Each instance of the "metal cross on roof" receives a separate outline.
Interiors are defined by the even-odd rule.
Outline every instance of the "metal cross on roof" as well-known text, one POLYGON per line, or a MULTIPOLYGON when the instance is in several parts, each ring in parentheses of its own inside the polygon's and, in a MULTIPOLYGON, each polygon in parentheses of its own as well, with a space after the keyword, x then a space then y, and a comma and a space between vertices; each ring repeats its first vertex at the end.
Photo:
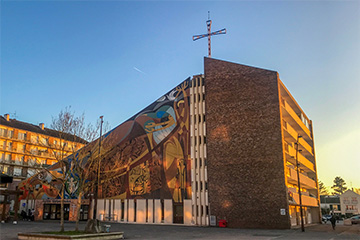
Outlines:
POLYGON ((208 33, 206 34, 198 35, 194 35, 193 37, 193 41, 195 41, 202 38, 207 37, 208 37, 208 57, 211 57, 211 36, 213 35, 226 34, 226 28, 224 28, 220 30, 213 32, 211 32, 211 27, 212 21, 210 19, 210 14, 208 11, 208 20, 206 21, 208 33))

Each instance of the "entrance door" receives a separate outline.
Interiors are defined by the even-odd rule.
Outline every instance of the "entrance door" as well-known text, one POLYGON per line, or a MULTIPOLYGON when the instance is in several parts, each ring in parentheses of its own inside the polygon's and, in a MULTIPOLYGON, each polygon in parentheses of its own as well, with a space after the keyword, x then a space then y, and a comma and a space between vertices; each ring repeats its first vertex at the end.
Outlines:
POLYGON ((173 208, 173 217, 174 217, 173 221, 174 223, 178 223, 182 224, 184 223, 183 214, 183 203, 175 203, 174 201, 173 208))
MULTIPOLYGON (((60 210, 61 208, 61 204, 44 204, 43 211, 43 219, 46 220, 60 220, 61 218, 61 214, 60 210)), ((64 220, 69 220, 69 215, 70 205, 68 204, 64 204, 64 220)))
POLYGON ((88 215, 89 205, 81 205, 80 214, 80 219, 78 220, 83 221, 89 220, 88 219, 88 215))

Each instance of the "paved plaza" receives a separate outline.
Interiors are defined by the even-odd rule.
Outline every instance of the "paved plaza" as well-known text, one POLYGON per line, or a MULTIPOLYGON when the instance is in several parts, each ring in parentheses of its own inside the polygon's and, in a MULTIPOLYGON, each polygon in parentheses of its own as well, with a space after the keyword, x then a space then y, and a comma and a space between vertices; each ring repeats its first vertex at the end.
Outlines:
MULTIPOLYGON (((213 239, 255 239, 259 240, 276 239, 327 239, 331 240, 340 239, 360 239, 360 225, 344 226, 341 221, 337 226, 335 232, 331 227, 330 223, 319 225, 306 226, 305 232, 301 232, 301 229, 275 230, 243 229, 236 229, 212 227, 198 227, 166 225, 161 225, 110 223, 111 227, 111 232, 116 231, 123 231, 126 239, 213 239)), ((0 240, 16 240, 18 232, 31 232, 54 231, 59 230, 60 226, 58 221, 40 221, 34 222, 20 221, 16 226, 11 223, 4 223, 0 225, 0 240)), ((75 223, 69 222, 65 222, 65 230, 74 230, 75 223)), ((86 223, 81 221, 80 229, 84 229, 86 223)))

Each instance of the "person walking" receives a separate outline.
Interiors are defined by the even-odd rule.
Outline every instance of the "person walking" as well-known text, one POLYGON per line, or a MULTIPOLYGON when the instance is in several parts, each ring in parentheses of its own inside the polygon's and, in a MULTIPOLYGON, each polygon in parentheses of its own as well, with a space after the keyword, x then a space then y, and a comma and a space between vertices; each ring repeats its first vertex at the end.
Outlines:
POLYGON ((334 214, 332 214, 332 216, 330 220, 330 221, 332 225, 333 230, 335 230, 336 223, 336 219, 334 214))

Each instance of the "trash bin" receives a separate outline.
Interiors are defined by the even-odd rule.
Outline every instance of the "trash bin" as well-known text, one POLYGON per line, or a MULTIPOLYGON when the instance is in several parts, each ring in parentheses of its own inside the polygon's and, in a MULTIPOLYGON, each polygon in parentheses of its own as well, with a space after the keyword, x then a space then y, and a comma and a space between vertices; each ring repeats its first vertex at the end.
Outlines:
POLYGON ((223 219, 219 220, 219 227, 227 227, 227 221, 223 219))

